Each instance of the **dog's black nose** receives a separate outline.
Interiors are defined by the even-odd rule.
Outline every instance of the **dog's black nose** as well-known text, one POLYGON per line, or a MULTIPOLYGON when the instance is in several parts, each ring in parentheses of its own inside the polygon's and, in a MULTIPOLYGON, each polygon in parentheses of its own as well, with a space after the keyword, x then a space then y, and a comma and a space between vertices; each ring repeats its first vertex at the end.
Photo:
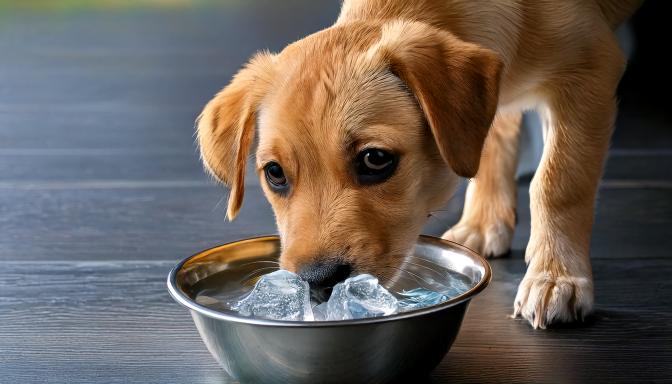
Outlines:
POLYGON ((348 264, 324 262, 316 262, 304 266, 299 270, 298 275, 310 284, 311 288, 318 288, 331 287, 347 278, 352 273, 352 267, 348 264))

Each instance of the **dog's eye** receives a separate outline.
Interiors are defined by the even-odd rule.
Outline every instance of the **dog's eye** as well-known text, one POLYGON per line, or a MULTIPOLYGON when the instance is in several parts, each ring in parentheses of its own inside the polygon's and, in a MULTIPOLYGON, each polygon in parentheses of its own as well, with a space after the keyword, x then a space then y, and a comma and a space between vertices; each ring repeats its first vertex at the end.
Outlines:
POLYGON ((266 178, 271 188, 276 191, 281 192, 285 190, 288 186, 287 179, 282 168, 278 163, 274 162, 269 162, 264 166, 264 170, 266 178))
POLYGON ((384 181, 392 175, 398 163, 397 158, 394 154, 380 149, 371 148, 363 151, 358 154, 356 160, 356 171, 359 182, 363 184, 372 184, 384 181))

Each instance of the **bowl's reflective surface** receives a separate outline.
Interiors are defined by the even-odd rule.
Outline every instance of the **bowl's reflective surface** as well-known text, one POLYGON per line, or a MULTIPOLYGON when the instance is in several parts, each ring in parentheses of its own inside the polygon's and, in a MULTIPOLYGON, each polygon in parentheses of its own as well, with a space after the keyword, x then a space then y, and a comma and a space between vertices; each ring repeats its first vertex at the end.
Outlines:
POLYGON ((355 383, 388 382, 405 376, 426 374, 440 362, 455 338, 470 299, 486 287, 491 275, 490 268, 485 260, 471 251, 454 243, 421 235, 416 246, 413 261, 403 266, 416 278, 440 281, 443 272, 455 271, 472 280, 472 288, 464 294, 439 305, 411 312, 386 317, 333 322, 295 322, 245 318, 224 310, 218 311, 198 304, 194 299, 202 288, 200 282, 215 274, 230 276, 236 285, 253 277, 259 263, 268 263, 271 269, 279 254, 278 237, 270 236, 234 242, 204 251, 183 261, 172 270, 168 278, 169 291, 175 300, 189 308, 201 336, 210 352, 230 375, 243 382, 304 383, 355 383))

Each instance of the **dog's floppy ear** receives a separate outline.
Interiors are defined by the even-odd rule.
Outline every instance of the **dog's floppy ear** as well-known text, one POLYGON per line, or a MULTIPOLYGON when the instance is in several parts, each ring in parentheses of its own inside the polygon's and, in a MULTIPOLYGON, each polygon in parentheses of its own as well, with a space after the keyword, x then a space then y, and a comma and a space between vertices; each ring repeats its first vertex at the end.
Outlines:
POLYGON ((420 104, 442 157, 459 176, 472 177, 477 173, 483 144, 496 112, 502 63, 497 54, 485 48, 461 40, 449 33, 420 22, 393 21, 383 25, 380 41, 369 52, 380 57, 389 65, 391 72, 398 76, 410 89, 420 104))
POLYGON ((273 69, 274 55, 264 52, 254 56, 245 67, 236 74, 231 83, 210 100, 200 115, 197 120, 197 135, 202 160, 206 169, 216 178, 231 188, 228 204, 227 213, 228 220, 233 220, 239 211, 242 204, 244 193, 244 181, 246 166, 246 162, 254 141, 257 109, 270 84, 273 69))

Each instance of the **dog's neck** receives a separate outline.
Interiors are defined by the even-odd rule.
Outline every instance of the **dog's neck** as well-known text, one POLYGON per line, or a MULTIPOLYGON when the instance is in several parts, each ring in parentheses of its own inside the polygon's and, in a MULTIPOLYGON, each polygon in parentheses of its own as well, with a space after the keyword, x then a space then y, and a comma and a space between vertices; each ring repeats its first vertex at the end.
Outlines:
MULTIPOLYGON (((518 47, 518 36, 519 26, 524 22, 524 16, 521 11, 522 8, 511 5, 503 5, 496 7, 486 7, 472 0, 447 0, 443 1, 425 0, 408 1, 394 0, 344 0, 340 15, 336 22, 337 25, 359 20, 368 20, 378 22, 396 19, 405 19, 423 22, 449 32, 465 41, 475 43, 499 53, 502 58, 513 58, 518 47)), ((504 63, 506 68, 511 63, 504 63)))

